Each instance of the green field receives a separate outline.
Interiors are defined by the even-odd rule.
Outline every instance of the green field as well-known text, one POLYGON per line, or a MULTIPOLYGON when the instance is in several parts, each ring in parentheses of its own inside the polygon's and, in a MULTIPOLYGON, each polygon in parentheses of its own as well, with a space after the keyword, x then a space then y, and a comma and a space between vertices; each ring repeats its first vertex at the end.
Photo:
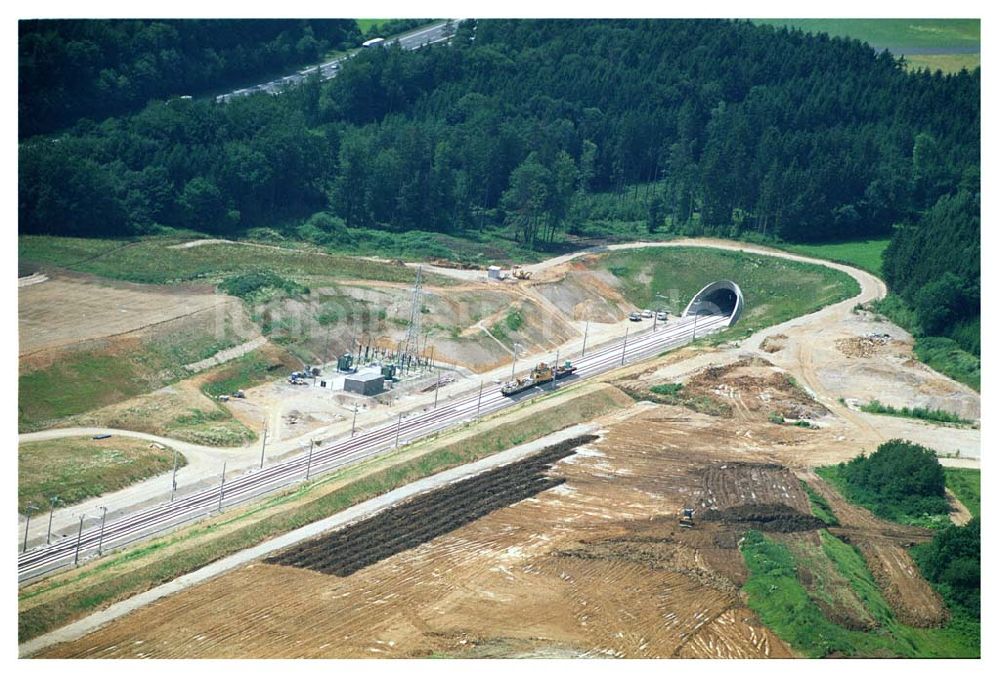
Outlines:
POLYGON ((932 71, 941 70, 946 73, 958 72, 963 68, 971 70, 980 66, 980 19, 753 19, 754 23, 788 27, 814 33, 825 32, 833 36, 853 38, 867 43, 879 50, 886 49, 896 55, 905 55, 909 70, 928 69, 932 71), (971 47, 977 48, 975 53, 957 52, 971 47))
MULTIPOLYGON (((326 254, 311 250, 226 243, 211 244, 183 249, 172 249, 168 247, 183 241, 175 238, 153 237, 134 240, 90 239, 38 236, 19 236, 19 261, 63 268, 131 282, 158 284, 172 284, 196 281, 216 284, 233 274, 262 269, 307 284, 312 278, 364 279, 412 283, 415 273, 406 267, 346 256, 326 254)), ((423 278, 427 285, 448 285, 456 283, 452 279, 427 273, 423 278)))
POLYGON ((908 70, 927 70, 934 72, 939 70, 945 73, 957 73, 964 69, 970 71, 981 66, 981 55, 977 53, 971 54, 962 53, 958 54, 909 54, 905 56, 906 63, 908 70))
POLYGON ((945 476, 946 486, 955 494, 958 499, 971 513, 975 517, 980 517, 981 481, 981 474, 979 469, 953 468, 945 467, 945 476))
POLYGON ((831 507, 824 497, 818 493, 804 481, 800 480, 802 486, 808 497, 812 514, 829 526, 838 526, 839 522, 831 507))
MULTIPOLYGON (((49 507, 49 498, 57 496, 63 506, 75 504, 90 498, 114 491, 142 480, 173 469, 173 451, 169 448, 157 448, 146 441, 117 436, 106 439, 97 440, 86 437, 77 437, 21 443, 18 450, 18 511, 23 514, 30 503, 44 511, 49 507)), ((178 455, 178 467, 187 463, 182 455, 178 455)))
POLYGON ((980 46, 980 19, 841 19, 832 19, 753 19, 754 23, 788 27, 814 33, 825 32, 831 35, 858 39, 880 49, 888 49, 895 53, 906 54, 908 49, 939 49, 943 52, 952 48, 980 46))
POLYGON ((820 532, 822 546, 818 547, 806 539, 797 539, 793 546, 750 530, 739 545, 750 574, 743 588, 750 606, 767 626, 797 651, 808 657, 840 656, 855 657, 979 657, 979 641, 980 623, 956 613, 945 627, 937 629, 920 629, 901 624, 894 615, 858 551, 824 531, 820 532), (830 619, 822 609, 834 605, 849 609, 860 620, 874 623, 876 628, 869 631, 848 628, 830 619), (798 572, 803 569, 809 569, 811 582, 807 589, 798 572))
POLYGON ((780 243, 773 246, 789 252, 845 264, 865 270, 877 276, 881 276, 882 262, 882 254, 891 240, 885 239, 836 243, 814 244, 792 244, 780 243))
POLYGON ((368 33, 370 29, 389 20, 387 19, 355 19, 356 22, 362 34, 368 33))
POLYGON ((618 251, 598 257, 597 266, 610 272, 619 279, 625 297, 638 307, 663 307, 675 314, 680 313, 693 295, 708 283, 722 279, 734 280, 743 291, 746 308, 736 327, 740 332, 750 332, 812 312, 832 303, 849 298, 859 292, 858 282, 844 273, 821 266, 790 261, 773 257, 694 247, 649 248, 618 251), (655 294, 666 296, 666 300, 659 298, 655 294))

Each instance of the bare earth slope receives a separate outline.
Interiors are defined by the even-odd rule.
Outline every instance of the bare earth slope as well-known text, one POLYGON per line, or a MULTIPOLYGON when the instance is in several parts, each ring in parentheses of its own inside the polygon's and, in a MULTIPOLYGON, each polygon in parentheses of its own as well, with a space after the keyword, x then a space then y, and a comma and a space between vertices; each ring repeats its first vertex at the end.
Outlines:
POLYGON ((238 300, 234 298, 213 293, 210 288, 170 287, 115 282, 75 273, 50 274, 50 280, 19 288, 18 321, 20 342, 19 353, 23 355, 49 348, 62 347, 96 338, 103 338, 129 332, 183 316, 207 311, 238 300))

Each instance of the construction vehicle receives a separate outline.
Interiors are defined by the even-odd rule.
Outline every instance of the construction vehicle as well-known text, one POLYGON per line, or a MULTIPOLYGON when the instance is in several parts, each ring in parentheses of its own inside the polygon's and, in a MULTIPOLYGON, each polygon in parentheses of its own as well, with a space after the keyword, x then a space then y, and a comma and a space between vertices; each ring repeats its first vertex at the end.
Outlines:
POLYGON ((685 507, 681 511, 681 515, 678 522, 680 527, 689 529, 695 527, 694 516, 694 509, 685 507))
POLYGON ((570 375, 576 371, 576 367, 572 365, 571 360, 565 360, 562 366, 557 366, 555 376, 556 380, 561 379, 570 375))
POLYGON ((553 367, 541 361, 530 373, 527 377, 515 379, 504 383, 501 387, 501 395, 510 396, 526 390, 570 375, 577 369, 567 359, 562 366, 553 367))
POLYGON ((519 265, 514 265, 511 271, 511 275, 514 279, 523 280, 528 280, 532 277, 532 272, 525 269, 519 265))

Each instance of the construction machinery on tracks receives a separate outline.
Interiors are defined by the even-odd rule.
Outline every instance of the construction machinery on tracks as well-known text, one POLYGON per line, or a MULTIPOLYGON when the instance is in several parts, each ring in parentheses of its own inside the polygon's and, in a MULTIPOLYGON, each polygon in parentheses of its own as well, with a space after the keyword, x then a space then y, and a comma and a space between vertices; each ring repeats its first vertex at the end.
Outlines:
POLYGON ((522 266, 518 265, 513 265, 511 271, 511 275, 514 279, 523 280, 527 280, 531 279, 532 272, 523 268, 522 266))
POLYGON ((685 507, 681 511, 681 515, 678 521, 679 527, 689 529, 695 527, 694 516, 694 509, 685 507))
POLYGON ((560 366, 558 365, 554 367, 541 361, 526 377, 514 379, 505 383, 501 387, 501 395, 510 396, 534 387, 540 385, 569 376, 576 371, 576 367, 568 360, 560 366))

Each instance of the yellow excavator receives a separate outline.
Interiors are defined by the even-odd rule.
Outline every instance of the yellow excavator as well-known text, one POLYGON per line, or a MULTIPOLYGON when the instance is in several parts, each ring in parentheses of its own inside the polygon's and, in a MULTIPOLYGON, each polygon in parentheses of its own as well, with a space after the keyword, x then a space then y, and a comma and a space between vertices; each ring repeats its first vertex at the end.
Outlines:
POLYGON ((532 277, 532 272, 525 269, 519 265, 513 265, 511 271, 511 275, 514 279, 523 280, 528 280, 532 277))

